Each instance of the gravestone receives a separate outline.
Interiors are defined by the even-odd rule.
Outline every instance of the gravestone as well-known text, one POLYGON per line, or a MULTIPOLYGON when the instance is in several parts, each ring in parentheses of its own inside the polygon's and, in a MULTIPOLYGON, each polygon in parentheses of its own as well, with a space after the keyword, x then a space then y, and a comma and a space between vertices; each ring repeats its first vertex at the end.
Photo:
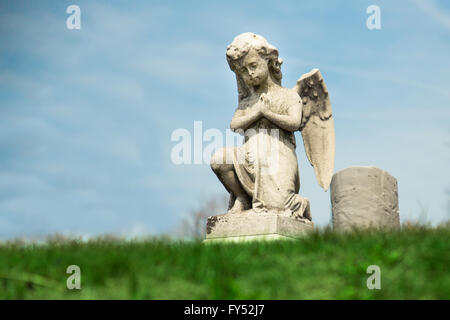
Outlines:
POLYGON ((333 226, 334 230, 347 230, 363 228, 400 228, 398 197, 398 189, 397 180, 387 172, 381 169, 374 167, 364 167, 360 166, 347 168, 340 171, 333 175, 331 186, 331 195, 333 226))

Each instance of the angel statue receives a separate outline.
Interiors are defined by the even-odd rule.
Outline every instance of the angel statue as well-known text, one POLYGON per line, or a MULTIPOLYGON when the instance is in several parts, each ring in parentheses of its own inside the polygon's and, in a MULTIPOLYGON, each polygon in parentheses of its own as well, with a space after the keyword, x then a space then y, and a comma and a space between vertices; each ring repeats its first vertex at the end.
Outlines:
POLYGON ((261 36, 253 33, 243 33, 236 37, 228 47, 226 53, 228 64, 236 76, 238 92, 238 105, 230 124, 232 130, 244 135, 244 142, 241 146, 218 149, 211 158, 211 167, 230 195, 228 214, 240 214, 248 212, 274 212, 291 216, 301 220, 311 220, 309 200, 299 195, 300 183, 296 150, 296 140, 294 134, 297 130, 301 132, 307 156, 314 169, 319 185, 326 191, 329 187, 333 173, 335 146, 334 123, 327 89, 319 69, 314 69, 300 77, 294 88, 285 88, 281 86, 282 73, 281 68, 282 61, 276 48, 261 36))

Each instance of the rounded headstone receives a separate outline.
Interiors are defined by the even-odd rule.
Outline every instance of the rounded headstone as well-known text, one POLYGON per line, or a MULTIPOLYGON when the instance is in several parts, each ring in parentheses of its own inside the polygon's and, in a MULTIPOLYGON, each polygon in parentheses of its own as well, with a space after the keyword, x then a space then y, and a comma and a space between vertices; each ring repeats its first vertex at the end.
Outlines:
POLYGON ((331 186, 331 196, 333 223, 334 230, 343 230, 365 228, 396 228, 400 227, 398 200, 398 189, 397 180, 387 172, 381 169, 374 167, 351 167, 342 170, 333 175, 331 186))

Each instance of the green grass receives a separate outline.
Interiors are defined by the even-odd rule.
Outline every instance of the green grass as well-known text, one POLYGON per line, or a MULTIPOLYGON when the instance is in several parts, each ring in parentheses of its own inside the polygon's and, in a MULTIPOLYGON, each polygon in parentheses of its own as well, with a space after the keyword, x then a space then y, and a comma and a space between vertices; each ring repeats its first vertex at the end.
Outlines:
POLYGON ((450 229, 412 228, 396 232, 357 232, 346 234, 338 234, 328 231, 317 232, 300 241, 283 241, 204 245, 199 242, 177 242, 165 240, 152 240, 137 242, 130 242, 111 240, 100 240, 84 243, 72 241, 42 245, 23 245, 11 243, 0 244, 0 299, 450 299, 450 229), (67 290, 66 285, 66 267, 73 264, 81 267, 81 290, 67 290), (378 265, 381 269, 381 290, 368 290, 366 284, 368 276, 366 270, 369 265, 378 265))

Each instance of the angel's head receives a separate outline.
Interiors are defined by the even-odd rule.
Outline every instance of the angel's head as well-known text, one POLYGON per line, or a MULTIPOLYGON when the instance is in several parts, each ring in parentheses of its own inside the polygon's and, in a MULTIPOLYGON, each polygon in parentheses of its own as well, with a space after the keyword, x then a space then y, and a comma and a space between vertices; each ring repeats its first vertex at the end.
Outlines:
POLYGON ((260 85, 270 78, 274 82, 280 85, 282 76, 281 69, 282 60, 278 56, 278 50, 273 46, 268 43, 266 39, 253 33, 248 32, 237 36, 227 48, 226 56, 230 67, 235 73, 237 78, 239 95, 241 100, 248 95, 248 87, 260 85))

